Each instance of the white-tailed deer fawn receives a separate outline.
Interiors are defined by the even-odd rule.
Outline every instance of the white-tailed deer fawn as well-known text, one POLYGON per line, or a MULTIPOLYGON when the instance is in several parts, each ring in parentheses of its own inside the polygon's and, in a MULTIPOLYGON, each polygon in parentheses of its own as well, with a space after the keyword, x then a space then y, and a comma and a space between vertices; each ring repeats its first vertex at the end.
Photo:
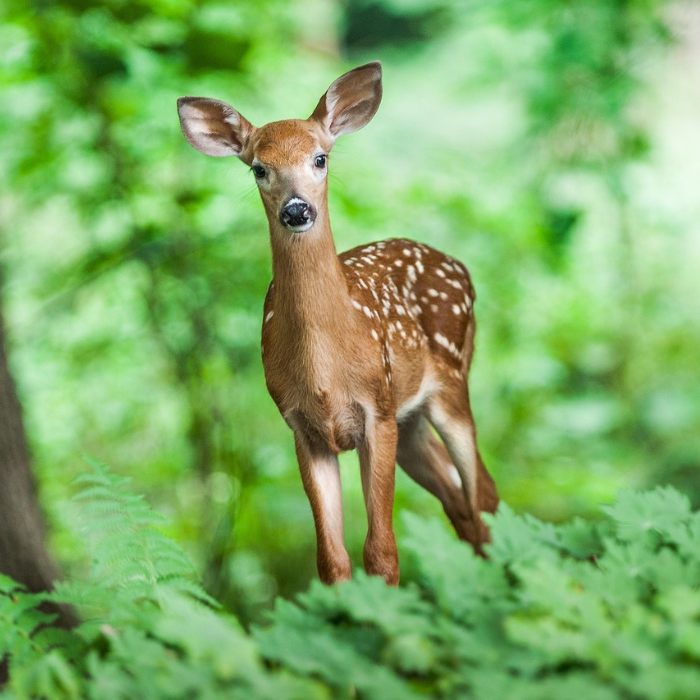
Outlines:
POLYGON ((467 386, 475 328, 473 305, 475 295, 467 269, 461 263, 425 245, 397 238, 370 244, 337 255, 331 231, 327 200, 328 155, 337 137, 365 127, 379 107, 382 92, 380 63, 372 62, 344 74, 331 85, 308 120, 282 120, 256 128, 228 104, 208 98, 182 97, 177 103, 183 133, 192 146, 210 156, 237 156, 252 169, 269 222, 274 277, 265 300, 262 333, 263 363, 268 390, 294 435, 296 452, 304 487, 312 508, 317 534, 317 560, 320 579, 330 583, 351 577, 351 565, 344 543, 340 476, 337 455, 349 449, 358 449, 368 524, 363 556, 366 570, 396 585, 400 574, 392 520, 396 461, 418 483, 439 498, 458 535, 479 551, 490 536, 479 512, 496 510, 497 490, 479 455, 467 386), (433 425, 442 442, 431 431, 433 425))

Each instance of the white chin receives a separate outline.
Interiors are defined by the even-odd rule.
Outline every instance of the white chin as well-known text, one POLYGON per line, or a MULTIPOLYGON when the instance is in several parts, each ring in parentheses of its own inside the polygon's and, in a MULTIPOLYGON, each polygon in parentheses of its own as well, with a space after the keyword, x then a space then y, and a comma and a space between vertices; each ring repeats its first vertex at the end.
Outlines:
POLYGON ((285 226, 288 230, 294 233, 302 233, 308 231, 313 225, 315 223, 311 221, 304 224, 297 226, 285 226))

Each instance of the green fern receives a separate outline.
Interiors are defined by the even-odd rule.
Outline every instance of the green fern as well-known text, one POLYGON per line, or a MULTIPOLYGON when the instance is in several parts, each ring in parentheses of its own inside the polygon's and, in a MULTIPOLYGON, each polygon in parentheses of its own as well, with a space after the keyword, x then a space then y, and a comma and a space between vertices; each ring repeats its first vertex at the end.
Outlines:
POLYGON ((130 479, 114 475, 105 464, 90 459, 93 470, 78 477, 75 483, 83 488, 73 499, 79 506, 80 533, 88 543, 92 558, 89 582, 59 583, 53 599, 80 607, 84 616, 99 618, 99 612, 114 608, 115 595, 127 616, 146 603, 161 608, 164 592, 176 591, 215 607, 219 604, 207 594, 198 582, 196 569, 189 558, 174 541, 163 534, 157 527, 167 524, 165 518, 150 507, 142 496, 127 490, 130 479))

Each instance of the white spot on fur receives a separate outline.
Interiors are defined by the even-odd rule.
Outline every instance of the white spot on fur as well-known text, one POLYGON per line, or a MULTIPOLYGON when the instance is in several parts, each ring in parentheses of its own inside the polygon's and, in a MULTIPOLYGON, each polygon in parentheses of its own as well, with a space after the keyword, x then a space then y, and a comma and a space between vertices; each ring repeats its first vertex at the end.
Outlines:
POLYGON ((446 337, 439 333, 435 333, 434 338, 437 343, 446 349, 447 349, 450 354, 457 358, 460 358, 460 353, 455 344, 448 340, 446 337))
POLYGON ((449 348, 450 343, 448 339, 446 337, 439 333, 435 333, 434 336, 435 341, 440 345, 446 348, 449 348))

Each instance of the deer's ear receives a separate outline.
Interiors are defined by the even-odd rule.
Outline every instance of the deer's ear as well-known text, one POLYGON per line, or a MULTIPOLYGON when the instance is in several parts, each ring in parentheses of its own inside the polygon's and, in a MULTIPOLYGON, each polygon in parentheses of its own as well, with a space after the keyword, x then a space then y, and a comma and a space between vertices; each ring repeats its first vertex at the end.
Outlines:
POLYGON ((180 122, 183 134, 189 143, 196 149, 207 155, 216 157, 239 156, 243 153, 255 128, 246 119, 227 103, 209 98, 195 97, 180 97, 177 103, 180 122))
POLYGON ((381 65, 378 61, 365 64, 346 73, 335 81, 321 99, 311 117, 324 126, 333 139, 341 135, 361 129, 371 120, 380 105, 382 94, 382 80, 381 65))

